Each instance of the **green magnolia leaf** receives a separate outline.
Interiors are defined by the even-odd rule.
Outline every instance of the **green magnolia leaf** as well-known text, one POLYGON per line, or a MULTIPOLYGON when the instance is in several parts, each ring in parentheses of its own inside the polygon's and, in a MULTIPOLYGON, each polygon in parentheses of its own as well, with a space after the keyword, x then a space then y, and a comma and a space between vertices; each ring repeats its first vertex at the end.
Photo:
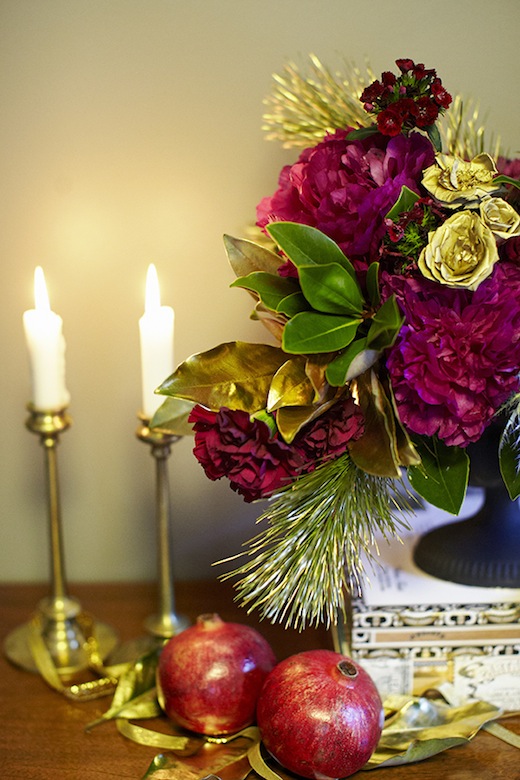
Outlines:
POLYGON ((341 386, 363 373, 373 365, 374 365, 379 356, 379 351, 371 349, 367 349, 367 341, 364 337, 363 339, 357 339, 350 344, 343 353, 332 361, 328 366, 326 370, 326 377, 328 382, 333 386, 341 386))
POLYGON ((371 349, 380 350, 386 349, 392 345, 404 321, 404 318, 399 309, 395 296, 391 295, 376 312, 373 317, 371 323, 367 336, 367 347, 371 349))
POLYGON ((503 479, 511 500, 517 499, 520 494, 520 443, 518 439, 518 432, 512 425, 510 428, 506 427, 502 436, 499 448, 499 458, 500 468, 503 479))
POLYGON ((284 351, 293 354, 314 354, 324 352, 333 352, 344 348, 354 340, 358 326, 363 320, 319 313, 311 311, 299 313, 286 324, 283 334, 282 344, 284 351))
POLYGON ((372 262, 368 268, 366 278, 366 285, 370 302, 373 307, 378 306, 380 302, 379 279, 379 262, 372 262))
POLYGON ((174 397, 167 397, 155 413, 150 423, 150 428, 160 431, 179 436, 193 435, 193 429, 192 424, 188 422, 189 415, 195 404, 194 402, 174 397))
POLYGON ((288 317, 293 317, 298 313, 304 311, 309 310, 309 305, 302 292, 299 292, 290 294, 280 301, 277 307, 277 312, 284 314, 288 317))
POLYGON ((218 346, 206 352, 193 355, 183 362, 158 390, 165 395, 174 396, 198 403, 215 412, 224 406, 234 410, 241 410, 252 413, 264 408, 272 378, 278 369, 287 359, 287 355, 280 349, 269 345, 240 342, 229 342, 218 346))
POLYGON ((398 199, 394 205, 387 214, 385 217, 393 221, 397 221, 400 215, 410 210, 420 197, 417 193, 413 191, 405 185, 403 185, 398 199))
POLYGON ((282 277, 261 271, 258 271, 237 279, 229 286, 244 288, 257 294, 264 305, 273 311, 277 311, 280 303, 289 296, 300 292, 300 287, 296 279, 282 277))
POLYGON ((314 309, 323 313, 342 314, 358 317, 362 314, 364 301, 358 282, 339 263, 330 263, 322 265, 316 265, 300 266, 299 273, 301 288, 305 297, 314 309))
POLYGON ((431 504, 455 515, 459 513, 466 494, 469 475, 469 458, 467 454, 462 448, 454 447, 448 447, 437 439, 428 439, 424 438, 414 443, 422 462, 419 466, 408 466, 408 473, 409 481, 416 492, 431 504))
POLYGON ((224 235, 224 243, 230 264, 237 277, 242 277, 257 271, 263 271, 271 274, 276 275, 278 269, 284 262, 278 255, 267 248, 246 239, 234 238, 228 235, 224 235))
POLYGON ((109 709, 97 720, 85 726, 87 731, 104 722, 115 718, 136 719, 143 719, 157 717, 161 711, 157 700, 156 687, 156 669, 162 645, 136 661, 120 678, 109 709))
POLYGON ((290 222, 273 222, 267 226, 268 233, 284 252, 298 268, 303 265, 319 265, 333 263, 337 263, 345 268, 355 280, 356 274, 353 266, 336 243, 322 232, 311 226, 290 222))

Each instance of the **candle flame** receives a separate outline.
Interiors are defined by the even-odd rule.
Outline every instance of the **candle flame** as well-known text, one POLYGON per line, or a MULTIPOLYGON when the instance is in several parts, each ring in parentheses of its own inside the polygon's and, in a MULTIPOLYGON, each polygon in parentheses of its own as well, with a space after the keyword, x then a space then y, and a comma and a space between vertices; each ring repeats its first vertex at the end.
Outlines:
POLYGON ((150 264, 148 268, 146 282, 145 305, 145 312, 149 313, 160 308, 160 292, 157 272, 154 264, 150 264))
POLYGON ((41 266, 35 268, 34 279, 34 293, 35 309, 39 311, 50 311, 50 304, 45 279, 43 270, 41 266))

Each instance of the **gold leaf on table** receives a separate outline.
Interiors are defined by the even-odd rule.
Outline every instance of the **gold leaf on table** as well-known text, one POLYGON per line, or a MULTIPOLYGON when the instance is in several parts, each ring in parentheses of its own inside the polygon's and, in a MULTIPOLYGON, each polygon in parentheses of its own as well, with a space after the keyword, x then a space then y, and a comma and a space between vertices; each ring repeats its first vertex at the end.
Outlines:
POLYGON ((136 660, 135 665, 130 665, 127 671, 121 675, 109 709, 97 720, 87 724, 84 730, 88 731, 106 721, 116 718, 152 718, 160 714, 160 709, 157 699, 155 683, 155 676, 159 652, 159 648, 136 660))
POLYGON ((474 737, 478 730, 501 715, 501 710, 488 703, 480 701, 472 702, 459 707, 451 707, 423 698, 396 696, 384 701, 385 709, 391 704, 391 699, 397 699, 396 713, 387 721, 375 752, 363 769, 368 770, 384 766, 395 766, 424 760, 444 750, 466 743, 474 737))
POLYGON ((192 756, 185 758, 167 755, 160 755, 155 757, 142 780, 200 780, 210 774, 216 774, 224 780, 243 780, 252 770, 246 755, 252 743, 249 739, 241 739, 227 744, 216 744, 206 743, 192 756))
POLYGON ((283 262, 279 255, 267 248, 251 241, 247 239, 235 238, 228 235, 224 235, 224 242, 229 261, 232 268, 237 277, 247 276, 249 274, 256 271, 263 271, 275 275, 283 262))
POLYGON ((241 410, 252 413, 265 408, 267 396, 272 379, 277 370, 287 360, 287 355, 279 348, 263 344, 255 344, 236 341, 222 344, 206 352, 193 355, 181 364, 176 370, 161 386, 161 393, 196 402, 216 412, 222 406, 235 410, 241 410))

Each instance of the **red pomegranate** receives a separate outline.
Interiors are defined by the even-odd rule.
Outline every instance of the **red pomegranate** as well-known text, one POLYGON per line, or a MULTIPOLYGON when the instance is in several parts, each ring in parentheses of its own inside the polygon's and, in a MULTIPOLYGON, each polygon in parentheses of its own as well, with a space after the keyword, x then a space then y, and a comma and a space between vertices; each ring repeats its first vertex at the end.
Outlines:
POLYGON ((255 629, 245 625, 225 622, 216 614, 200 615, 195 624, 169 640, 161 652, 157 672, 157 683, 159 703, 168 717, 179 725, 195 732, 210 735, 233 733, 253 723, 258 696, 267 675, 275 667, 276 660, 270 645, 255 629))
POLYGON ((304 777, 319 780, 348 777, 367 763, 377 744, 383 727, 384 715, 381 700, 371 676, 350 658, 329 650, 311 650, 294 655, 279 663, 267 677, 258 702, 257 719, 263 743, 272 756, 286 769, 304 777))

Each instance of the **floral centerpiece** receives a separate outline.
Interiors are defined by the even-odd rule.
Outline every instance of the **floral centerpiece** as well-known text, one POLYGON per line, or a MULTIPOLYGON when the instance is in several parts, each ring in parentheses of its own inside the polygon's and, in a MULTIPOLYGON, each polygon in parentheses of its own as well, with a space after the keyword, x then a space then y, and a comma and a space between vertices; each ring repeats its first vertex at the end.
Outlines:
POLYGON ((226 252, 237 278, 232 285, 249 291, 255 302, 252 316, 268 327, 270 344, 227 343, 186 359, 158 390, 167 397, 151 424, 176 433, 185 432, 186 418, 195 438, 194 452, 210 480, 225 478, 246 501, 268 499, 261 533, 251 541, 245 562, 228 576, 239 576, 237 587, 242 603, 266 617, 302 627, 319 621, 332 622, 344 603, 344 594, 362 575, 361 552, 378 555, 373 546, 375 530, 387 537, 398 534, 416 495, 456 515, 461 510, 471 465, 467 450, 497 418, 501 421, 500 465, 511 500, 520 494, 520 224, 517 162, 492 156, 476 146, 483 133, 473 131, 459 100, 451 124, 443 117, 453 100, 434 71, 407 59, 396 60, 398 73, 386 72, 370 83, 355 69, 350 80, 337 80, 314 58, 314 78, 304 78, 293 67, 279 83, 267 121, 271 133, 292 145, 306 145, 295 163, 282 169, 276 191, 258 204, 255 239, 225 237, 226 252))

